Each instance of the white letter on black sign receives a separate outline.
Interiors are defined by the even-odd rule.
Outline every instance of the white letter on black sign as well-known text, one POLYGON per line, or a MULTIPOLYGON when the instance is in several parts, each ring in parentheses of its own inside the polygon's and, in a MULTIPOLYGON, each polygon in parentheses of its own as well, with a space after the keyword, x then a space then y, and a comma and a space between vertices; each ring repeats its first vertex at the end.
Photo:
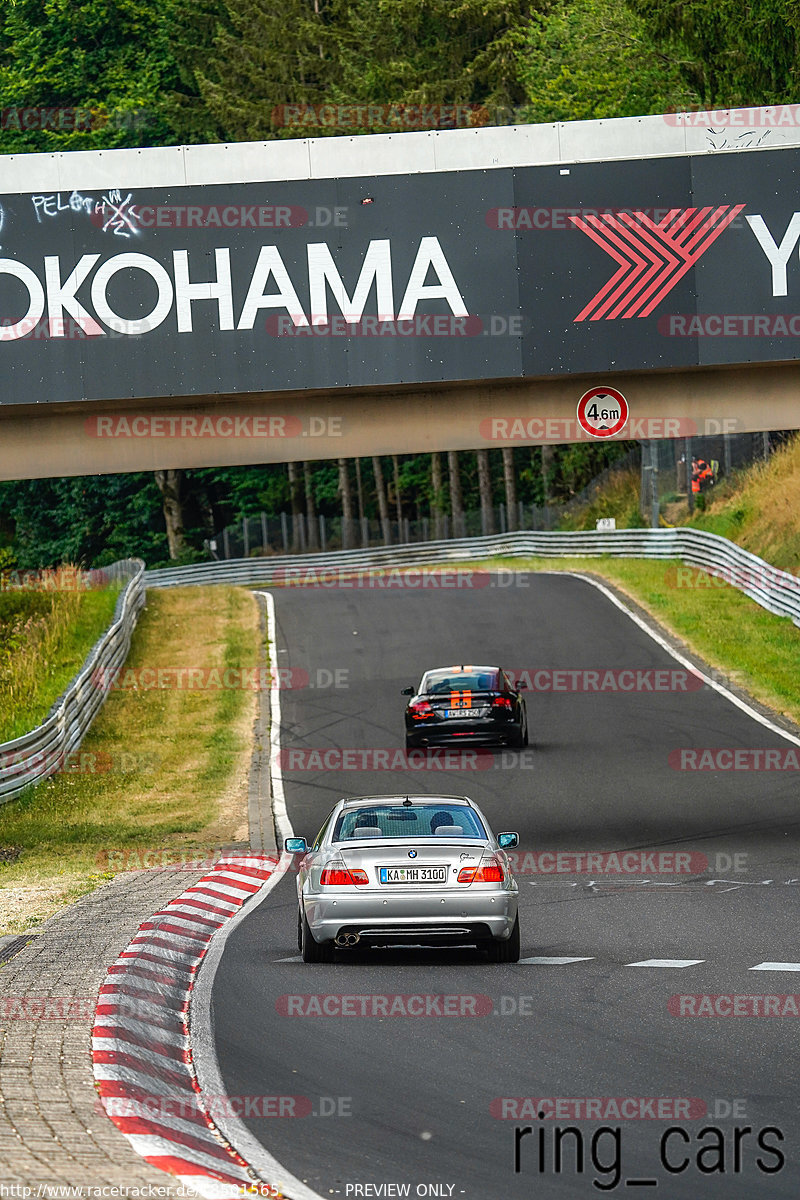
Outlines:
POLYGON ((447 300, 453 314, 467 316, 468 312, 438 240, 435 236, 422 237, 397 320, 407 320, 413 317, 418 303, 422 299, 443 298, 447 300), (430 267, 435 268, 440 284, 425 285, 425 280, 430 267))
POLYGON ((184 250, 173 251, 177 321, 178 332, 192 332, 191 302, 195 300, 206 299, 214 299, 218 300, 219 324, 220 330, 230 330, 234 329, 230 259, 230 250, 225 248, 215 250, 217 277, 215 282, 190 283, 188 268, 188 252, 184 250))
POLYGON ((150 256, 137 253, 129 253, 115 256, 105 262, 98 270, 92 283, 91 294, 95 310, 103 321, 114 331, 130 335, 138 335, 152 331, 164 321, 172 306, 173 292, 171 280, 165 268, 150 256), (150 275, 155 281, 158 288, 158 298, 154 307, 147 316, 133 320, 122 318, 111 309, 107 299, 106 290, 111 278, 120 271, 127 269, 139 269, 150 275))
POLYGON ((308 326, 308 320, 276 246, 267 246, 261 248, 238 324, 238 329, 252 329, 259 308, 285 308, 289 313, 295 326, 308 326), (264 295, 264 289, 271 275, 273 276, 280 290, 275 294, 264 295))
POLYGON ((769 261, 772 268, 772 280, 773 296, 787 296, 787 279, 786 268, 788 260, 800 236, 800 212, 793 215, 779 247, 775 242, 761 215, 747 216, 746 219, 769 261))
POLYGON ((27 289, 29 296, 29 305, 27 313, 18 322, 8 325, 0 324, 0 340, 16 340, 31 333, 43 315, 45 299, 44 290, 38 278, 32 270, 25 265, 9 259, 0 259, 0 274, 7 274, 20 279, 27 289))
POLYGON ((334 298, 347 323, 356 323, 361 319, 373 281, 376 280, 377 310, 380 320, 390 321, 394 319, 393 285, 392 281, 390 240, 370 241, 352 299, 348 295, 327 244, 323 243, 309 244, 307 248, 311 317, 313 325, 328 324, 326 282, 330 287, 334 298))
POLYGON ((58 256, 46 256, 44 260, 47 295, 49 332, 51 337, 65 337, 63 310, 65 309, 87 336, 106 336, 100 326, 76 298, 75 293, 77 289, 84 281, 100 257, 99 253, 82 256, 66 280, 62 283, 60 277, 60 262, 58 256))

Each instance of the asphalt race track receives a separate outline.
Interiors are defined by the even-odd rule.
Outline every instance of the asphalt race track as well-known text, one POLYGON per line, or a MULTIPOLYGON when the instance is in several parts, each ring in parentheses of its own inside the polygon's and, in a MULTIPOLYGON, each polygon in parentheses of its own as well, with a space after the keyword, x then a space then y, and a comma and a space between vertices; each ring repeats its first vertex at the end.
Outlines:
MULTIPOLYGON (((288 811, 295 833, 313 837, 336 799, 345 794, 458 793, 476 798, 496 830, 518 830, 523 958, 568 958, 579 962, 490 965, 477 951, 408 949, 364 951, 328 965, 305 965, 297 958, 295 880, 290 875, 229 937, 213 988, 214 1033, 221 1072, 230 1097, 296 1096, 315 1114, 292 1119, 244 1116, 249 1130, 287 1169, 321 1196, 588 1197, 604 1194, 745 1200, 797 1197, 800 1184, 800 1123, 797 1097, 799 1016, 682 1016, 668 1008, 671 995, 770 996, 800 992, 800 975, 779 964, 798 964, 797 772, 782 770, 678 770, 668 759, 679 748, 790 748, 790 744, 707 686, 692 691, 527 694, 531 750, 497 752, 489 769, 405 771, 315 769, 283 772, 288 811), (632 850, 705 854, 709 866, 696 875, 536 873, 524 853, 632 850), (459 996, 460 1016, 286 1016, 286 995, 459 996), (552 1100, 601 1099, 592 1120, 576 1104, 547 1109, 552 1100), (635 1105, 642 1119, 617 1120, 608 1099, 635 1105), (502 1100, 539 1098, 544 1118, 502 1100), (632 966, 650 960, 689 960, 689 966, 632 966), (667 1097, 661 1120, 644 1100, 667 1097), (555 1162, 556 1133, 565 1129, 560 1158, 555 1162)), ((340 686, 295 687, 281 693, 283 748, 403 748, 403 688, 435 664, 496 662, 511 669, 678 668, 676 661, 597 589, 577 577, 524 575, 513 584, 455 589, 288 589, 276 591, 278 664, 323 683, 338 670, 340 686)))

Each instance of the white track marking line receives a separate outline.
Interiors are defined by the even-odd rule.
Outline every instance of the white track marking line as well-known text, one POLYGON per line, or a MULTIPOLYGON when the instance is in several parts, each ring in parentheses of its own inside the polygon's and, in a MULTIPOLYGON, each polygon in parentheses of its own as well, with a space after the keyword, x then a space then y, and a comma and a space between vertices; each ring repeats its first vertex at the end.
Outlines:
POLYGON ((800 962, 789 962, 765 961, 748 969, 754 971, 796 972, 800 971, 800 962))
POLYGON ((663 649, 673 658, 738 708, 774 733, 795 745, 800 746, 800 738, 780 727, 739 698, 726 687, 705 674, 678 651, 647 622, 640 617, 615 595, 609 588, 590 577, 574 571, 542 571, 535 574, 566 575, 583 580, 600 591, 663 649))
MULTIPOLYGON (((192 994, 190 1027, 192 1031, 193 1061, 202 1093, 221 1097, 227 1095, 219 1066, 212 1032, 211 997, 215 976, 228 938, 238 924, 269 896, 294 861, 294 857, 284 852, 270 877, 250 903, 243 906, 212 941, 200 969, 192 994)), ((265 597, 270 675, 270 770, 273 798, 272 806, 277 837, 282 841, 294 834, 288 815, 279 761, 281 716, 274 599, 270 592, 259 592, 265 597)), ((233 1115, 215 1113, 214 1121, 227 1140, 265 1182, 276 1184, 295 1200, 325 1200, 321 1196, 291 1174, 258 1142, 239 1118, 233 1115)))
POLYGON ((593 961, 593 956, 585 957, 558 957, 536 956, 535 957, 521 958, 519 964, 543 965, 560 966, 580 962, 593 961))
POLYGON ((699 965, 707 960, 667 959, 647 959, 645 960, 623 964, 627 967, 666 968, 682 969, 690 966, 699 965))

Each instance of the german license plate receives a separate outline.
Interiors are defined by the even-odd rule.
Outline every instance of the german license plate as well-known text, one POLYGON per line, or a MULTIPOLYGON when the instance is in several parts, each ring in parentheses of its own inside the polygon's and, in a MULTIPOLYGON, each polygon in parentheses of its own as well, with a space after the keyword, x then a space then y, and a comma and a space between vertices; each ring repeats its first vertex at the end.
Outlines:
POLYGON ((380 884, 388 884, 443 883, 447 881, 447 866, 380 867, 380 884))
POLYGON ((473 718, 481 716, 481 710, 477 708, 463 708, 461 709, 453 709, 445 710, 444 714, 445 718, 473 718))

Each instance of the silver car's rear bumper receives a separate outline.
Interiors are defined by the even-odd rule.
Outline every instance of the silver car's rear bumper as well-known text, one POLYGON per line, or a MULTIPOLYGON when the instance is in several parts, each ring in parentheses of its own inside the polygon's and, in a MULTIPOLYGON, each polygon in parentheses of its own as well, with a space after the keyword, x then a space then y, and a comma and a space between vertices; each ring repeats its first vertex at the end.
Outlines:
POLYGON ((304 894, 303 903, 311 931, 316 941, 332 940, 342 929, 378 938, 383 930, 386 937, 402 937, 402 930, 408 929, 410 935, 435 937, 438 929, 442 936, 450 936, 447 931, 467 929, 476 926, 485 926, 488 935, 502 939, 509 937, 517 915, 518 891, 499 889, 449 894, 392 893, 388 898, 384 893, 345 891, 335 896, 304 894))

